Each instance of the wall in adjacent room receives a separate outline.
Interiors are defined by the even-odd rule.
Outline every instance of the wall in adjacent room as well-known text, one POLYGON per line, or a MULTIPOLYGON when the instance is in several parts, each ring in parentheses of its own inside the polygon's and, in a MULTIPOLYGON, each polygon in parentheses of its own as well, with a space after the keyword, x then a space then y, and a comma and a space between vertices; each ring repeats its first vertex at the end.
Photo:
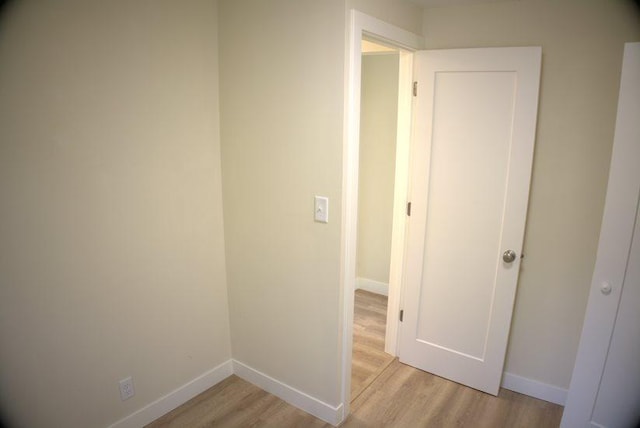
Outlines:
POLYGON ((397 122, 399 55, 393 54, 383 54, 363 55, 362 62, 359 183, 358 226, 357 261, 356 276, 388 285, 391 245, 391 237, 393 214, 395 158, 397 122))
POLYGON ((63 0, 54 2, 26 1, 7 2, 0 15, 0 407, 11 427, 103 427, 141 408, 230 358, 223 232, 218 113, 216 2, 201 0, 178 2, 161 0, 150 2, 63 0), (118 380, 133 375, 136 395, 126 402, 119 400, 118 380))
POLYGON ((640 40, 640 12, 636 2, 624 0, 523 0, 488 4, 424 9, 423 31, 428 49, 505 46, 542 46, 543 60, 538 125, 524 254, 505 371, 562 388, 569 386, 582 325, 595 258, 607 181, 613 137, 624 42, 640 40))

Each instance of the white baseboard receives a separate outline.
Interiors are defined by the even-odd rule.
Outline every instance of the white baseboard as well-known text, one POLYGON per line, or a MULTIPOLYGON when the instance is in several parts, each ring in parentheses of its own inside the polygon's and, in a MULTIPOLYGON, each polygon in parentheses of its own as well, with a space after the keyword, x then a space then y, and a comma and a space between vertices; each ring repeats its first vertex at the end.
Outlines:
MULTIPOLYGON (((234 374, 247 381, 280 398, 294 406, 323 420, 335 426, 342 422, 345 416, 343 405, 333 406, 324 402, 254 369, 236 360, 230 359, 162 397, 109 426, 109 428, 139 428, 150 423, 230 376, 234 374)), ((568 391, 564 389, 513 374, 505 372, 501 384, 503 388, 564 406, 568 391)))
POLYGON ((109 428, 139 428, 148 424, 174 409, 233 374, 233 367, 232 360, 229 360, 204 373, 191 381, 180 387, 122 419, 109 426, 109 428))
POLYGON ((546 401, 564 406, 568 394, 568 390, 513 374, 504 372, 501 386, 506 389, 546 401))
POLYGON ((335 426, 337 426, 344 419, 343 410, 343 405, 341 404, 336 407, 323 402, 307 394, 281 382, 246 365, 236 360, 233 360, 233 368, 234 374, 247 381, 276 396, 294 406, 335 426))
POLYGON ((344 409, 342 404, 336 407, 332 406, 256 370, 240 362, 230 359, 162 397, 109 426, 109 428, 139 428, 148 424, 169 412, 233 374, 280 398, 298 408, 336 426, 344 420, 344 409))
POLYGON ((389 295, 389 284, 365 278, 356 278, 356 289, 362 289, 370 292, 387 296, 389 295))

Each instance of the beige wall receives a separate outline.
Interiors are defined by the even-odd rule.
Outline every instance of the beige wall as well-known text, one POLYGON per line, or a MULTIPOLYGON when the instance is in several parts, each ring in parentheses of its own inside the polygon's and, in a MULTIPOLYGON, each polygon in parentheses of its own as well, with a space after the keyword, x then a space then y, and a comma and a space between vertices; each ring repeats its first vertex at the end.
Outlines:
POLYGON ((233 358, 331 405, 339 403, 339 281, 340 259, 342 148, 345 17, 344 3, 339 0, 272 0, 225 0, 220 2, 220 50, 221 128, 225 230, 233 358), (313 222, 313 195, 328 196, 329 206, 329 224, 313 222))
POLYGON ((624 42, 640 40, 640 13, 634 2, 618 0, 523 0, 482 5, 425 9, 423 29, 428 49, 443 48, 540 45, 544 51, 538 126, 528 220, 524 250, 526 256, 522 267, 505 371, 564 388, 568 387, 575 359, 595 256, 604 201, 611 150, 624 42))
POLYGON ((399 57, 397 54, 364 55, 362 61, 360 143, 359 182, 357 262, 356 276, 388 284, 391 244, 391 236, 393 212, 395 157, 397 122, 399 57))
POLYGON ((418 4, 402 0, 344 0, 347 10, 355 9, 366 14, 416 34, 422 34, 422 20, 423 8, 418 4))
POLYGON ((54 2, 30 1, 11 2, 0 18, 0 404, 12 427, 101 427, 115 422, 230 358, 221 204, 215 3, 210 1, 171 2, 162 0, 151 2, 62 0, 54 2), (118 380, 132 375, 137 395, 124 403, 119 399, 118 380))
MULTIPOLYGON (((10 422, 18 426, 104 426, 131 413, 231 357, 223 233, 218 110, 218 21, 215 1, 107 3, 63 0, 50 5, 40 2, 14 2, 0 15, 0 215, 0 322, 0 404, 10 422), (137 396, 123 403, 118 396, 117 380, 132 375, 137 396)), ((366 13, 388 15, 393 23, 418 32, 421 25, 415 4, 393 7, 385 2, 222 1, 221 28, 223 146, 229 286, 234 357, 271 376, 333 405, 339 402, 340 342, 340 233, 345 30, 348 3, 358 3, 366 13), (330 224, 312 222, 312 197, 316 194, 330 196, 330 224)))

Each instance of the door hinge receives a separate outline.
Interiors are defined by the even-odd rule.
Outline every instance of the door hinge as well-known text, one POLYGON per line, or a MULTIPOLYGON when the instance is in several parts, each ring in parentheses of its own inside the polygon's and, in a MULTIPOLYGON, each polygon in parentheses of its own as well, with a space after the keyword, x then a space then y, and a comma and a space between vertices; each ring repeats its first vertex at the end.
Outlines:
POLYGON ((411 202, 408 202, 407 205, 407 216, 411 216, 411 202))
POLYGON ((405 311, 401 310, 400 309, 400 313, 399 318, 400 322, 403 322, 403 312, 405 311))
POLYGON ((413 83, 413 95, 414 97, 417 96, 418 90, 418 83, 419 82, 415 81, 413 83))

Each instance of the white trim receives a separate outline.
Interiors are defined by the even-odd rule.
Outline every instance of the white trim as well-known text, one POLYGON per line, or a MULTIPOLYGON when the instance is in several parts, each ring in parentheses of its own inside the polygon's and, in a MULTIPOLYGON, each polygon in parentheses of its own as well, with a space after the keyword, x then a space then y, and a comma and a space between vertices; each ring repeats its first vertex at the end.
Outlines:
POLYGON ((502 380, 501 387, 509 390, 546 401, 564 406, 568 392, 568 390, 559 387, 523 377, 510 373, 504 372, 502 380))
POLYGON ((248 366, 236 360, 233 360, 233 371, 236 375, 245 380, 276 396, 290 404, 326 422, 336 426, 343 420, 343 405, 333 406, 315 398, 301 391, 248 366))
POLYGON ((387 44, 391 47, 401 48, 409 51, 413 51, 424 48, 424 39, 422 36, 415 34, 371 16, 358 11, 352 8, 351 12, 353 21, 356 25, 356 35, 360 35, 357 41, 360 49, 360 43, 361 35, 364 34, 387 44))
POLYGON ((389 284, 365 278, 358 277, 356 280, 356 289, 361 289, 373 293, 382 295, 387 296, 389 295, 389 284))
POLYGON ((409 187, 409 175, 413 95, 412 97, 413 65, 413 54, 402 50, 399 55, 397 128, 396 141, 394 191, 389 282, 389 297, 387 305, 387 315, 385 335, 385 352, 393 356, 398 356, 399 313, 401 308, 402 284, 404 269, 404 258, 406 246, 406 235, 408 226, 407 217, 407 207, 409 187))
POLYGON ((336 426, 344 419, 344 405, 333 406, 328 404, 246 365, 236 360, 230 359, 151 403, 109 426, 108 428, 139 428, 152 422, 190 400, 233 374, 274 395, 294 406, 326 422, 336 426))
POLYGON ((341 310, 340 330, 342 334, 341 341, 340 399, 343 406, 345 418, 349 413, 350 403, 351 368, 354 298, 356 267, 357 202, 358 198, 357 189, 359 146, 360 88, 361 58, 361 29, 357 23, 355 14, 352 10, 348 17, 347 30, 347 39, 345 57, 345 126, 343 132, 343 170, 342 193, 341 245, 340 284, 341 310))
POLYGON ((352 9, 347 16, 346 48, 345 55, 345 125, 343 135, 343 166, 341 236, 341 265, 340 274, 341 308, 340 330, 342 335, 341 342, 341 391, 342 419, 349 414, 353 318, 355 282, 358 187, 359 129, 360 119, 361 59, 361 36, 365 34, 393 46, 412 51, 422 48, 424 42, 422 37, 352 9))
POLYGON ((362 55, 365 56, 377 56, 394 55, 398 55, 398 51, 380 51, 376 52, 362 52, 362 55))
POLYGON ((109 426, 109 428, 138 428, 146 425, 178 407, 197 395, 205 391, 233 374, 232 360, 231 359, 206 372, 182 386, 172 391, 151 403, 109 426))

